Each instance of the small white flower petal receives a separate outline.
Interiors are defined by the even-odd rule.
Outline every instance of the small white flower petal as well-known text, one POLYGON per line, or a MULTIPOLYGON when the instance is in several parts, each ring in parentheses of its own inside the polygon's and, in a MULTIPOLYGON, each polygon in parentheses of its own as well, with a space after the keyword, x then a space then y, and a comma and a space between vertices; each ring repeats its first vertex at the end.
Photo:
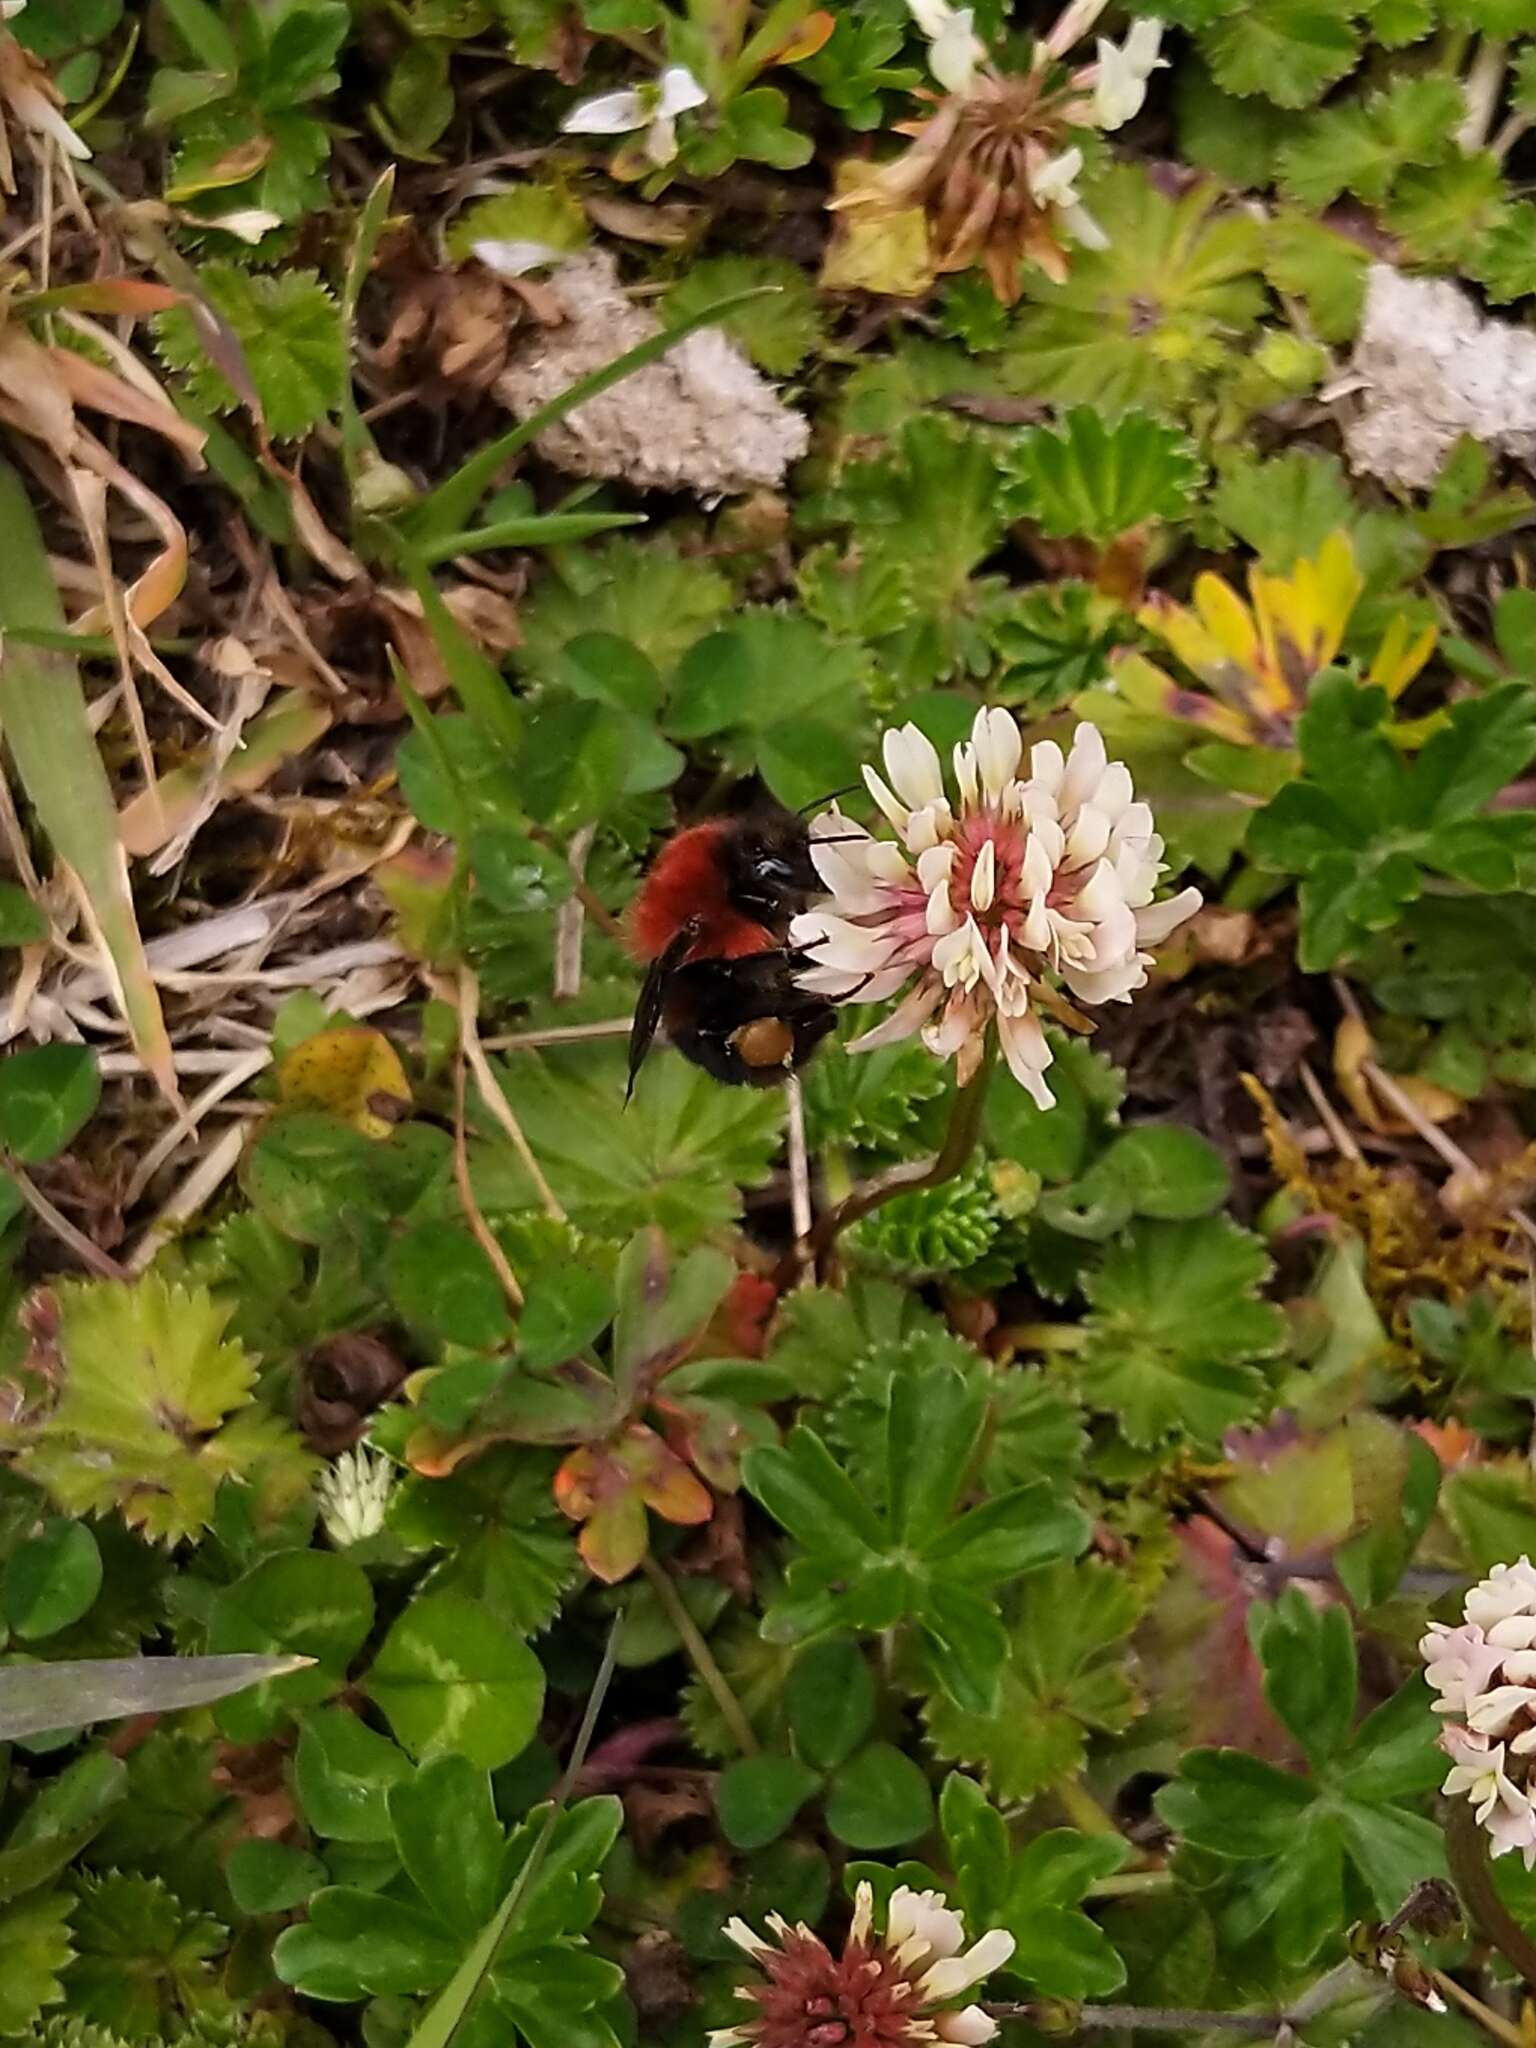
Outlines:
POLYGON ((875 1050, 911 1037, 924 1027, 943 999, 943 986, 935 977, 926 976, 909 993, 890 1015, 848 1045, 849 1053, 875 1050))
POLYGON ((934 2001, 952 1997, 978 1983, 1009 1960, 1016 1945, 1014 1937, 1002 1929, 991 1929, 961 1955, 939 1961, 928 1970, 920 1981, 920 1988, 924 1996, 934 2001))
POLYGON ((577 134, 617 134, 630 132, 646 125, 651 118, 652 111, 641 92, 635 89, 622 89, 580 102, 566 113, 560 124, 563 132, 577 134))
POLYGON ((657 107, 658 114, 669 118, 694 109, 706 103, 709 95, 702 85, 685 66, 669 66, 661 72, 658 81, 659 97, 657 107))
POLYGON ((1031 192, 1039 205, 1067 208, 1078 204, 1075 182, 1083 167, 1083 152, 1074 146, 1047 160, 1030 178, 1031 192))
POLYGON ((866 765, 862 771, 865 784, 874 801, 888 820, 899 833, 904 830, 911 814, 906 806, 901 804, 874 769, 866 765))
POLYGON ((665 167, 675 159, 677 152, 676 123, 671 116, 660 112, 651 122, 647 130, 644 148, 646 156, 659 167, 665 167))
POLYGON ((861 1943, 867 1940, 872 1927, 873 1915, 873 1889, 869 1882, 861 1881, 856 1888, 854 1910, 849 1931, 849 1940, 861 1943))
POLYGON ((928 58, 929 68, 935 79, 950 94, 964 94, 969 90, 979 64, 986 55, 985 47, 974 31, 972 9, 953 10, 936 36, 930 40, 928 58))
POLYGON ((1110 237, 1095 218, 1082 205, 1074 204, 1060 209, 1062 223, 1078 245, 1090 251, 1103 251, 1111 246, 1110 237))
POLYGON ((763 1938, 738 1915, 728 1920, 723 1929, 724 1935, 753 1959, 773 1952, 772 1944, 763 1938))
POLYGON ((998 2023, 979 2006, 973 2005, 955 2011, 938 2015, 934 2023, 938 2039, 959 2048, 980 2048, 994 2039, 999 2030, 998 2023))
POLYGON ((970 897, 973 908, 979 912, 985 912, 991 908, 996 893, 996 851, 994 843, 989 840, 981 848, 973 868, 970 886, 970 897))
POLYGON ((914 811, 945 799, 942 769, 936 749, 916 725, 910 723, 899 729, 888 730, 884 737, 882 753, 889 783, 898 796, 914 811))
POLYGON ((1016 773, 1022 756, 1022 739, 1017 722, 1009 712, 1000 707, 980 711, 973 726, 972 739, 983 792, 990 803, 997 804, 1016 773))
POLYGON ((1160 944, 1197 912, 1202 907, 1203 897, 1197 888, 1189 887, 1163 902, 1135 910, 1136 943, 1143 948, 1160 944))

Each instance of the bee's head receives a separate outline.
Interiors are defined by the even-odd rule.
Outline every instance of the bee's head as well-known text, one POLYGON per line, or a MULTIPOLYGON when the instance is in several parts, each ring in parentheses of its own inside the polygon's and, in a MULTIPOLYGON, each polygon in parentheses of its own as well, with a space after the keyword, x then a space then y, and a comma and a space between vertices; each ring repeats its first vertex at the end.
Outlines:
POLYGON ((810 838, 805 822, 787 811, 758 809, 739 819, 731 834, 727 849, 731 898, 738 908, 770 924, 784 924, 823 888, 810 857, 810 838))

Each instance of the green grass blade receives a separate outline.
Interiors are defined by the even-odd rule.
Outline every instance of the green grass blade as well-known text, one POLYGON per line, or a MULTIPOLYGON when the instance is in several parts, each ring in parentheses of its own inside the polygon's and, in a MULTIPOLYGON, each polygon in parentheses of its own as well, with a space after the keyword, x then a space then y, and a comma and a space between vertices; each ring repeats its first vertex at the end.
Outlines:
POLYGON ((423 606, 424 619, 464 710, 506 755, 515 755, 521 743, 523 726, 520 709, 503 675, 482 653, 449 610, 418 551, 395 536, 391 536, 401 566, 423 606))
POLYGON ((576 408, 659 358, 694 331, 717 322, 746 304, 779 291, 778 286, 760 286, 725 296, 684 321, 663 330, 567 388, 525 420, 472 455, 458 470, 416 505, 402 525, 414 541, 430 546, 446 532, 464 528, 476 505, 490 488, 506 462, 547 428, 576 408))
POLYGON ((507 519, 439 538, 420 550, 421 557, 429 566, 463 555, 499 548, 551 546, 574 543, 608 531, 646 523, 644 514, 596 513, 555 513, 507 519))
POLYGON ((7 1741, 55 1729, 209 1704, 254 1685, 308 1666, 312 1658, 239 1653, 201 1657, 160 1657, 64 1661, 21 1666, 0 1671, 0 1740, 7 1741))
POLYGON ((0 460, 0 633, 0 726, 24 790, 57 857, 73 871, 106 950, 121 1007, 139 1057, 170 1100, 178 1101, 171 1051, 156 990, 142 946, 112 792, 89 720, 77 662, 68 655, 4 640, 7 628, 61 630, 66 626, 38 524, 19 475, 0 460))

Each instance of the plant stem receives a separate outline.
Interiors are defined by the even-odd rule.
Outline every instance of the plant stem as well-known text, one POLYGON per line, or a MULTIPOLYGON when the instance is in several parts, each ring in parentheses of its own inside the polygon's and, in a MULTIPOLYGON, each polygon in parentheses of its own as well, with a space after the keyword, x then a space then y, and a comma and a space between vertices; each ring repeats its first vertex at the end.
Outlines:
POLYGON ((988 1086, 996 1054, 995 1040, 990 1034, 975 1072, 953 1095, 949 1126, 940 1151, 929 1161, 900 1165, 863 1183, 819 1220, 804 1241, 796 1245, 777 1268, 773 1279, 781 1290, 790 1284, 802 1262, 813 1265, 849 1227, 893 1199, 941 1185, 961 1172, 970 1159, 980 1136, 988 1086))
MULTIPOLYGON (((1285 2014, 1251 2014, 1114 2004, 1082 2005, 1074 2014, 1077 2032, 1086 2033, 1119 2029, 1172 2033, 1220 2031, 1271 2041, 1285 2022, 1285 2014)), ((1028 2020, 1045 2015, 1050 2009, 1039 2002, 987 2003, 982 2008, 994 2018, 1017 2018, 1028 2020)))
POLYGON ((1485 1835, 1470 1805, 1458 1800, 1445 1827, 1448 1861, 1453 1878, 1470 1918, 1485 1939, 1498 1950, 1531 1990, 1536 1990, 1536 1943, 1520 1926, 1499 1896, 1493 1880, 1485 1835))
POLYGON ((1505 2044, 1507 2048, 1528 2048, 1528 2036, 1485 2005, 1447 1974, 1431 1968, 1428 1973, 1441 1994, 1467 2012, 1493 2038, 1505 2044))
POLYGON ((677 1632, 699 1678, 710 1693, 739 1749, 745 1757, 758 1754, 761 1748, 746 1715, 712 1653, 707 1642, 681 1598, 669 1572, 648 1554, 641 1564, 663 1610, 677 1632))
POLYGON ((1120 1831, 1106 1811, 1077 1778, 1060 1780, 1051 1789, 1071 1824, 1086 1834, 1120 1838, 1120 1831))

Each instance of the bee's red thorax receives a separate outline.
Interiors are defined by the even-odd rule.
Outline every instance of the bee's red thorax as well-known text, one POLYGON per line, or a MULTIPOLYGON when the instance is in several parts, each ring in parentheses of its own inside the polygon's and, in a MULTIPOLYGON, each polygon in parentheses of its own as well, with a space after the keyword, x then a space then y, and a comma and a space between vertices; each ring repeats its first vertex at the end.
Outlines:
POLYGON ((657 958, 690 919, 699 923, 699 936, 687 955, 688 959, 733 959, 774 950, 778 943, 771 932, 736 909, 729 899, 729 876, 723 853, 730 820, 713 820, 680 832, 662 849, 633 904, 628 921, 631 949, 642 962, 657 958))

